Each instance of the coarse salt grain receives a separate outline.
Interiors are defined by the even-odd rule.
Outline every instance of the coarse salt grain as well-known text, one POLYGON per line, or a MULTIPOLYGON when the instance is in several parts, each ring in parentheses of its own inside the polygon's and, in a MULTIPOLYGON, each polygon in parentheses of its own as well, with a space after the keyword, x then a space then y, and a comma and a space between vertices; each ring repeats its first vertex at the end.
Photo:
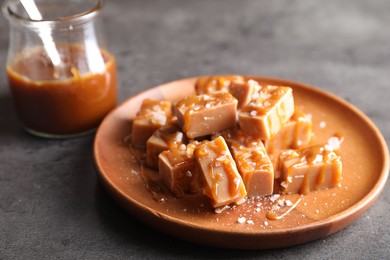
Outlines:
POLYGON ((252 220, 247 220, 246 223, 252 225, 254 224, 254 221, 252 220))
POLYGON ((325 121, 321 121, 319 124, 320 128, 325 128, 326 126, 326 122, 325 121))
POLYGON ((237 221, 239 224, 243 224, 246 220, 246 218, 244 217, 239 217, 237 220, 237 221))
POLYGON ((275 194, 271 196, 270 199, 273 203, 274 202, 280 197, 280 194, 275 194))
POLYGON ((253 110, 249 113, 251 116, 256 116, 257 115, 257 111, 253 110))
POLYGON ((333 150, 338 150, 340 147, 342 141, 337 137, 332 137, 330 138, 329 138, 327 143, 325 147, 327 147, 325 148, 332 151, 333 150))
POLYGON ((252 99, 256 99, 259 98, 260 94, 257 92, 256 92, 252 95, 252 99))
POLYGON ((153 114, 152 112, 151 118, 151 122, 154 124, 165 125, 165 124, 167 120, 167 119, 166 115, 162 112, 154 112, 153 114))
POLYGON ((290 200, 286 200, 285 202, 288 207, 289 205, 289 207, 293 205, 293 204, 290 200))
POLYGON ((180 142, 181 141, 183 137, 183 133, 181 132, 177 132, 175 136, 175 140, 176 142, 180 142))
POLYGON ((284 199, 281 199, 277 200, 278 205, 280 206, 284 206, 285 204, 285 200, 284 199))

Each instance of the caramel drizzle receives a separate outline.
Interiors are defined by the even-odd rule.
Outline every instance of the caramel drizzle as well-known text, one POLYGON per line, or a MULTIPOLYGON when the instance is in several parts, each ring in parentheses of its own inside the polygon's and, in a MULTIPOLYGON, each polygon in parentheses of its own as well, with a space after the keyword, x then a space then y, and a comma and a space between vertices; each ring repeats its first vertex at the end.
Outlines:
POLYGON ((211 178, 212 186, 205 190, 206 194, 211 196, 212 198, 216 199, 218 195, 218 188, 219 184, 223 177, 219 172, 214 171, 215 168, 222 166, 227 178, 228 183, 228 187, 229 193, 232 197, 239 193, 244 194, 245 192, 244 188, 242 187, 241 182, 234 168, 235 164, 233 162, 232 158, 227 154, 228 150, 221 137, 215 139, 211 142, 206 143, 200 147, 202 148, 196 150, 196 156, 199 158, 209 156, 209 151, 208 153, 207 148, 211 150, 215 155, 215 159, 207 166, 208 174, 211 178), (225 156, 227 157, 223 160, 219 159, 225 156))
POLYGON ((279 220, 286 216, 287 215, 294 209, 297 207, 297 206, 301 201, 303 197, 303 195, 301 195, 295 203, 291 206, 284 212, 280 215, 278 215, 274 212, 270 211, 268 211, 266 217, 270 220, 279 220))
POLYGON ((275 106, 280 99, 290 88, 286 87, 268 86, 260 88, 259 93, 260 97, 258 98, 253 99, 249 104, 242 109, 243 112, 248 112, 255 111, 257 112, 257 116, 262 116, 266 115, 271 108, 275 106), (260 104, 261 106, 258 105, 260 104))
POLYGON ((264 161, 266 157, 265 153, 257 147, 250 148, 247 144, 232 143, 230 146, 233 151, 233 156, 237 164, 237 167, 240 173, 246 187, 249 187, 253 174, 255 170, 266 169, 263 167, 273 167, 269 163, 264 161), (244 155, 249 154, 249 157, 244 155))
POLYGON ((207 144, 210 149, 216 154, 216 158, 213 161, 213 166, 216 167, 220 162, 217 161, 217 159, 223 156, 226 156, 226 159, 223 160, 222 165, 225 173, 227 176, 229 193, 232 197, 240 192, 240 182, 238 178, 237 174, 233 167, 233 161, 231 157, 229 161, 229 159, 228 154, 224 154, 223 152, 228 152, 228 149, 223 142, 222 136, 221 138, 214 139, 214 141, 207 144), (214 143, 215 145, 211 144, 214 143))
MULTIPOLYGON (((337 162, 335 159, 339 158, 338 156, 334 157, 330 156, 335 154, 335 152, 327 150, 323 145, 317 145, 308 148, 300 149, 298 153, 294 153, 290 154, 290 158, 298 158, 298 161, 287 169, 287 176, 291 176, 294 168, 298 167, 302 164, 306 163, 310 166, 314 165, 320 156, 322 157, 321 161, 323 164, 317 177, 315 190, 319 186, 324 183, 325 179, 325 175, 327 164, 331 163, 333 170, 333 186, 339 183, 341 178, 341 170, 337 166, 337 162)), ((308 194, 310 191, 310 177, 311 173, 310 169, 304 174, 304 178, 300 190, 300 194, 308 194)))

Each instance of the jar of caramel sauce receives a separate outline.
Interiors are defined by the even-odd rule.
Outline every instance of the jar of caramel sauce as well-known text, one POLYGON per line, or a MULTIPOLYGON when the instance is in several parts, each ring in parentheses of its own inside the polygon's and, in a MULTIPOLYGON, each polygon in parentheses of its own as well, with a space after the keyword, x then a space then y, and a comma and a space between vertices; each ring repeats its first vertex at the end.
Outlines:
POLYGON ((105 47, 102 32, 100 14, 103 6, 101 0, 74 0, 70 2, 59 0, 34 0, 41 17, 32 19, 21 0, 7 0, 3 5, 3 12, 10 24, 10 43, 6 67, 13 103, 21 124, 30 133, 44 137, 55 138, 63 138, 77 136, 93 131, 99 124, 108 112, 116 105, 117 95, 117 82, 115 58, 105 47))

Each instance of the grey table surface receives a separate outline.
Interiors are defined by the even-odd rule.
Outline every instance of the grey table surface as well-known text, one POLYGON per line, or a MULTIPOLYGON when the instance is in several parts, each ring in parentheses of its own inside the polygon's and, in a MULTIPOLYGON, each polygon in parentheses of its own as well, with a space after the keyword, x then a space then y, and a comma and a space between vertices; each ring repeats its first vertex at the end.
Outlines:
MULTIPOLYGON (((177 0, 155 1, 115 0, 106 2, 104 14, 107 37, 111 51, 116 55, 118 63, 120 102, 137 93, 163 82, 199 75, 232 73, 262 75, 285 78, 314 85, 346 99, 368 115, 380 130, 389 144, 390 136, 390 0, 367 0, 327 1, 298 0, 190 1, 177 0)), ((0 74, 0 259, 52 259, 197 258, 220 258, 319 259, 390 259, 390 188, 388 183, 375 204, 350 226, 325 239, 294 247, 277 250, 245 251, 210 248, 185 242, 159 233, 130 216, 113 201, 98 182, 93 166, 92 144, 94 136, 65 140, 46 140, 29 135, 19 128, 8 88, 4 68, 8 44, 8 26, 3 16, 0 16, 0 64, 3 64, 0 74)))

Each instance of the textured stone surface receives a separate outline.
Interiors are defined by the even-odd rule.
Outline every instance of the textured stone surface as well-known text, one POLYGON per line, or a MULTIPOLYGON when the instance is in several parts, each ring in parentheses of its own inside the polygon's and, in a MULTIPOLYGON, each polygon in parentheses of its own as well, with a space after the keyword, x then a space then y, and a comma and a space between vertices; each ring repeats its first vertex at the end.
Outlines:
MULTIPOLYGON (((120 85, 120 101, 154 85, 176 79, 204 74, 233 73, 255 74, 286 78, 312 84, 345 98, 366 113, 380 129, 389 144, 390 138, 390 30, 390 2, 386 0, 367 1, 363 0, 331 1, 292 0, 196 1, 169 0, 163 1, 134 1, 116 0, 106 2, 104 17, 109 45, 118 58, 120 85)), ((131 217, 115 204, 99 184, 93 169, 92 148, 93 136, 69 140, 45 140, 28 135, 18 127, 6 82, 4 66, 8 41, 8 25, 1 15, 0 20, 0 121, 0 259, 49 259, 166 258, 198 258, 202 257, 245 258, 330 259, 384 259, 390 257, 390 196, 389 183, 374 205, 351 226, 326 239, 295 247, 274 251, 245 251, 221 250, 194 245, 160 234, 131 217)))

